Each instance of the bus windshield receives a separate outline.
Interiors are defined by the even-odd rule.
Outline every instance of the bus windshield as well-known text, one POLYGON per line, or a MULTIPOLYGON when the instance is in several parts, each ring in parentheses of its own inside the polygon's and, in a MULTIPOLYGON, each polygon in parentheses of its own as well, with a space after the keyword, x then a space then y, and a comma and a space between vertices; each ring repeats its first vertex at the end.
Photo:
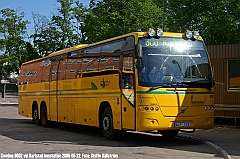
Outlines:
POLYGON ((194 41, 190 40, 186 40, 181 38, 171 37, 162 37, 158 39, 154 38, 140 38, 138 43, 142 45, 142 54, 141 63, 138 70, 139 80, 139 85, 142 86, 152 87, 163 86, 181 86, 196 87, 196 83, 198 87, 211 87, 211 71, 209 61, 205 47, 203 41, 199 40, 194 41))

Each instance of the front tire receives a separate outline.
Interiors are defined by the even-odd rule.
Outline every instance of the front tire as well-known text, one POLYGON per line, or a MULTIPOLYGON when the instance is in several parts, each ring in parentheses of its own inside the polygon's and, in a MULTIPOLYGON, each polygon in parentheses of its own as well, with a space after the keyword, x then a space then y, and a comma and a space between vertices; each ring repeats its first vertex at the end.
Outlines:
POLYGON ((113 124, 113 120, 111 108, 109 107, 107 107, 103 112, 102 117, 101 126, 103 134, 104 135, 106 139, 110 139, 111 140, 116 138, 116 130, 114 130, 113 124))

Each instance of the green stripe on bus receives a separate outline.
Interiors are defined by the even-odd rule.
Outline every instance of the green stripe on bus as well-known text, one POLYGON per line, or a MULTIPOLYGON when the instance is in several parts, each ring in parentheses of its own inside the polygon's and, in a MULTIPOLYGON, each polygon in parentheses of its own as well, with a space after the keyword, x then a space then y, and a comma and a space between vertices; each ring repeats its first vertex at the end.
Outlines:
POLYGON ((62 96, 71 96, 76 95, 74 96, 83 95, 90 95, 88 94, 95 95, 100 95, 98 94, 105 95, 103 94, 110 95, 120 95, 120 92, 92 92, 86 93, 88 92, 80 93, 69 93, 59 94, 53 93, 49 94, 35 93, 31 92, 33 93, 19 93, 19 96, 50 96, 48 95, 53 96, 57 96, 55 95, 62 96))
POLYGON ((168 95, 173 94, 214 94, 214 92, 186 92, 182 91, 168 92, 153 91, 137 91, 137 94, 170 94, 168 95))

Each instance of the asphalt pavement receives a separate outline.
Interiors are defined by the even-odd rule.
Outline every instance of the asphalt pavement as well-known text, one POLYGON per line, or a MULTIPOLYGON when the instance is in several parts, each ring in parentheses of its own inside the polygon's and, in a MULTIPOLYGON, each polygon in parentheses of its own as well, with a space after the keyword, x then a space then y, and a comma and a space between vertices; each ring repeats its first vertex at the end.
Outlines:
MULTIPOLYGON (((205 130, 196 130, 196 132, 192 134, 190 134, 191 136, 205 140, 210 142, 218 146, 219 147, 215 147, 216 149, 221 148, 220 152, 222 150, 226 151, 227 154, 229 154, 229 156, 224 158, 240 159, 240 130, 239 125, 236 127, 234 127, 226 125, 217 125, 213 128, 215 129, 205 130)), ((6 93, 5 98, 0 97, 0 106, 17 106, 18 104, 18 94, 15 92, 11 92, 13 93, 6 93)))

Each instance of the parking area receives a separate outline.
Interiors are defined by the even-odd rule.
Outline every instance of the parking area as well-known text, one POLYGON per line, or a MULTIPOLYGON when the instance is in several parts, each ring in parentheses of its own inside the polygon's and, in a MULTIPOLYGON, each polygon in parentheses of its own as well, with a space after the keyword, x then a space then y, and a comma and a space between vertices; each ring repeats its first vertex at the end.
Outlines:
POLYGON ((115 158, 137 158, 141 159, 150 158, 178 158, 182 159, 189 158, 212 158, 216 159, 225 157, 220 151, 225 150, 231 159, 240 159, 240 151, 239 146, 240 140, 239 136, 240 132, 240 128, 235 128, 231 126, 217 126, 213 129, 207 130, 197 130, 195 133, 191 134, 182 133, 174 139, 170 140, 165 140, 158 134, 149 134, 133 132, 126 133, 121 140, 115 141, 106 140, 102 135, 100 129, 91 127, 70 124, 56 123, 52 128, 44 128, 40 126, 36 126, 30 119, 18 115, 17 110, 17 94, 8 94, 6 103, 1 102, 0 109, 0 148, 1 158, 10 158, 3 155, 22 155, 20 158, 25 156, 25 158, 48 158, 52 157, 71 158, 115 158), (199 138, 205 142, 202 142, 188 138, 184 138, 180 135, 189 135, 193 137, 199 138), (222 150, 209 146, 211 144, 219 146, 222 150), (51 156, 34 156, 34 154, 38 155, 45 154, 51 156), (203 143, 209 143, 209 145, 203 143))

